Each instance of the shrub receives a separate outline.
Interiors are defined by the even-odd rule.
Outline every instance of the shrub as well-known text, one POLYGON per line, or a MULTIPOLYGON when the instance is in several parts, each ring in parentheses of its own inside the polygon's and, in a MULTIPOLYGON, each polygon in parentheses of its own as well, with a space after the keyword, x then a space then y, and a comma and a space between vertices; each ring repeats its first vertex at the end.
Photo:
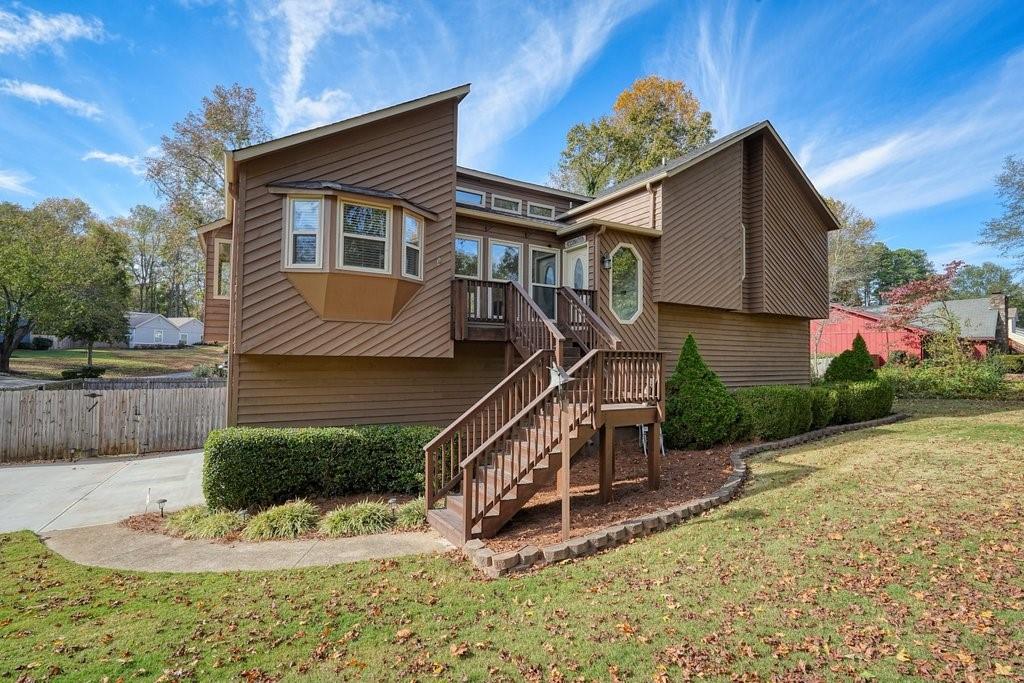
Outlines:
POLYGON ((920 360, 917 356, 904 350, 895 350, 888 353, 887 364, 894 365, 901 365, 913 367, 919 364, 920 360))
POLYGON ((1018 355, 1003 355, 995 357, 995 361, 998 362, 1002 369, 1005 373, 1020 374, 1024 373, 1024 354, 1018 355))
POLYGON ((811 406, 811 421, 810 428, 814 430, 823 428, 831 423, 837 406, 838 398, 835 388, 825 386, 814 386, 808 389, 811 406))
POLYGON ((106 372, 107 368, 98 366, 82 366, 81 368, 65 370, 61 371, 61 375, 62 379, 83 379, 98 378, 106 372))
POLYGON ((873 380, 873 381, 842 383, 834 385, 837 401, 835 411, 832 420, 833 424, 853 423, 880 418, 890 414, 894 398, 893 387, 886 381, 873 380))
POLYGON ((397 529, 404 530, 415 530, 426 526, 426 510, 424 498, 421 497, 402 504, 396 511, 396 520, 395 525, 397 529))
POLYGON ((228 428, 212 432, 206 441, 202 488, 210 506, 231 509, 240 509, 273 504, 304 495, 330 496, 351 493, 418 493, 423 485, 423 446, 439 432, 438 428, 385 426, 358 428, 228 428))
POLYGON ((801 387, 782 385, 765 385, 740 389, 734 393, 741 410, 744 425, 749 425, 749 435, 768 441, 790 437, 807 431, 811 425, 812 417, 811 400, 809 391, 801 387))
POLYGON ((197 364, 192 371, 192 376, 196 378, 226 378, 226 369, 223 365, 205 364, 197 364))
POLYGON ((664 441, 669 448, 683 448, 693 445, 705 447, 729 440, 735 434, 740 413, 736 400, 717 376, 705 363, 700 355, 692 335, 688 335, 684 343, 675 369, 667 384, 666 416, 663 426, 664 441))
POLYGON ((396 515, 388 504, 381 502, 372 502, 368 500, 339 508, 327 514, 322 520, 319 526, 320 531, 329 536, 352 536, 381 533, 389 530, 395 525, 396 515))
POLYGON ((319 515, 318 509, 311 503, 301 498, 290 502, 272 507, 252 517, 243 531, 243 537, 249 540, 263 540, 279 538, 295 538, 316 528, 319 515))
POLYGON ((874 379, 876 375, 874 360, 867 350, 866 344, 860 334, 857 334, 853 341, 852 348, 843 352, 831 361, 824 375, 825 382, 862 381, 874 379))
POLYGON ((956 365, 924 365, 914 368, 909 368, 896 366, 883 368, 879 373, 880 377, 893 387, 896 395, 902 398, 978 398, 995 397, 1005 386, 1002 374, 1002 368, 997 362, 982 361, 964 363, 956 365))
POLYGON ((54 341, 47 337, 33 337, 31 345, 33 350, 48 350, 53 347, 54 341))
POLYGON ((166 522, 166 527, 171 531, 189 539, 210 539, 221 538, 241 529, 245 526, 245 520, 240 513, 229 511, 212 511, 204 506, 191 506, 171 515, 166 522))

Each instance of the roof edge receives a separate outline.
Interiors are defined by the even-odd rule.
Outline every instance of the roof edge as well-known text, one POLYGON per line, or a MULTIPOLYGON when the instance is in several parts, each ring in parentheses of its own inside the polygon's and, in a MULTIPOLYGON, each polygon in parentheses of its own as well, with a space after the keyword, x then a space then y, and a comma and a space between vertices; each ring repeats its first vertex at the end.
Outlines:
POLYGON ((588 202, 592 201, 593 197, 543 185, 526 181, 516 179, 462 166, 456 166, 457 173, 490 181, 506 183, 528 189, 559 195, 568 198, 588 202))
POLYGON ((244 161, 269 153, 314 140, 386 118, 429 106, 451 99, 461 100, 469 93, 471 85, 467 83, 459 86, 393 105, 332 123, 287 135, 261 143, 233 150, 230 153, 235 162, 244 161))

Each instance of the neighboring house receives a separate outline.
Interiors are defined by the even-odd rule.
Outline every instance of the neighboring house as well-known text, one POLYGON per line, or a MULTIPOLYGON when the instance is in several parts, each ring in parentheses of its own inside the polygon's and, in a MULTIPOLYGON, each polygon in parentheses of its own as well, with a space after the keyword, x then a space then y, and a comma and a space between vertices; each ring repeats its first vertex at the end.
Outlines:
POLYGON ((127 343, 130 348, 172 346, 179 345, 180 332, 177 326, 161 314, 145 312, 128 312, 129 329, 127 343))
POLYGON ((828 315, 827 233, 840 226, 769 122, 757 123, 591 197, 456 166, 458 106, 470 89, 465 86, 225 154, 227 217, 201 229, 207 257, 205 339, 230 342, 228 424, 281 426, 410 423, 450 425, 427 449, 427 495, 432 523, 453 539, 493 533, 560 467, 562 446, 538 426, 559 412, 546 367, 554 362, 570 372, 570 454, 597 432, 609 444, 615 425, 650 423, 657 435, 663 413, 664 385, 687 334, 693 333, 706 360, 729 386, 809 382, 809 321, 828 315), (530 457, 507 469, 509 486, 484 488, 467 502, 460 498, 463 480, 483 485, 482 459, 507 448, 530 433, 530 457))
POLYGON ((201 343, 204 338, 204 327, 203 322, 196 318, 192 317, 171 317, 166 319, 178 329, 178 334, 176 343, 181 343, 187 345, 193 345, 201 343))
POLYGON ((1018 315, 1018 308, 1007 308, 1008 344, 1012 351, 1019 353, 1024 353, 1024 329, 1020 328, 1020 323, 1018 315))
POLYGON ((902 351, 922 359, 926 354, 926 343, 929 336, 943 327, 936 319, 937 311, 944 306, 960 325, 962 339, 972 350, 975 357, 983 357, 992 351, 1005 352, 1009 347, 1009 328, 1010 312, 1005 295, 994 294, 988 297, 931 303, 925 307, 920 321, 894 330, 882 327, 886 319, 887 306, 856 308, 832 303, 829 319, 812 321, 811 344, 812 352, 821 355, 835 355, 851 347, 854 338, 858 333, 863 337, 870 353, 882 364, 892 351, 902 351))

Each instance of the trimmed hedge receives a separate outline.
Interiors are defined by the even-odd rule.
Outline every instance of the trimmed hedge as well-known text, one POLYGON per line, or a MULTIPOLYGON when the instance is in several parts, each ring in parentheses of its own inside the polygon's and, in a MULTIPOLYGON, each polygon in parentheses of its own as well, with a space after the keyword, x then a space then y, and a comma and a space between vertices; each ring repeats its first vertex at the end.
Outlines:
POLYGON ((675 370, 667 383, 666 417, 662 427, 666 444, 668 448, 705 447, 729 441, 734 437, 740 413, 736 400, 714 372, 707 366, 700 355, 693 335, 688 335, 681 350, 675 370))
POLYGON ((743 432, 747 435, 768 441, 778 440, 806 432, 810 427, 812 420, 812 402, 810 393, 806 388, 786 385, 766 385, 739 389, 734 394, 742 413, 743 432))
POLYGON ((894 389, 895 394, 901 398, 996 398, 1004 388, 1003 367, 1001 361, 975 361, 956 366, 924 365, 912 368, 899 366, 888 366, 879 370, 879 376, 894 389))
POLYGON ((206 441, 203 474, 203 491, 210 508, 249 509, 280 503, 299 496, 328 496, 352 493, 418 493, 423 485, 423 446, 439 432, 439 428, 420 426, 369 426, 348 428, 227 428, 212 432, 206 441))
POLYGON ((811 404, 811 420, 810 429, 815 430, 823 428, 831 424, 834 416, 838 401, 838 395, 834 388, 826 386, 813 386, 808 390, 811 404))
POLYGON ((835 384, 832 388, 836 391, 837 403, 831 424, 841 424, 858 422, 880 418, 890 414, 895 395, 892 387, 888 382, 880 381, 866 381, 835 384))
POLYGON ((826 370, 823 378, 826 383, 849 381, 862 381, 874 379, 876 375, 874 360, 868 351, 865 341, 859 333, 854 338, 851 349, 843 352, 833 359, 826 370))

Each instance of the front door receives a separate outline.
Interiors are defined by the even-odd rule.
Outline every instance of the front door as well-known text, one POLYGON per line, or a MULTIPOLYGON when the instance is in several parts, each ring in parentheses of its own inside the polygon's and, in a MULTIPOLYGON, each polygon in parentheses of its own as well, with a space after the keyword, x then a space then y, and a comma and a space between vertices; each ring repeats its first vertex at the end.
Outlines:
POLYGON ((565 285, 577 290, 584 290, 589 288, 589 254, 587 244, 564 251, 563 280, 565 285))
POLYGON ((545 248, 530 246, 530 274, 531 296, 538 305, 551 320, 555 317, 555 300, 559 279, 558 273, 559 261, 558 251, 545 248))

